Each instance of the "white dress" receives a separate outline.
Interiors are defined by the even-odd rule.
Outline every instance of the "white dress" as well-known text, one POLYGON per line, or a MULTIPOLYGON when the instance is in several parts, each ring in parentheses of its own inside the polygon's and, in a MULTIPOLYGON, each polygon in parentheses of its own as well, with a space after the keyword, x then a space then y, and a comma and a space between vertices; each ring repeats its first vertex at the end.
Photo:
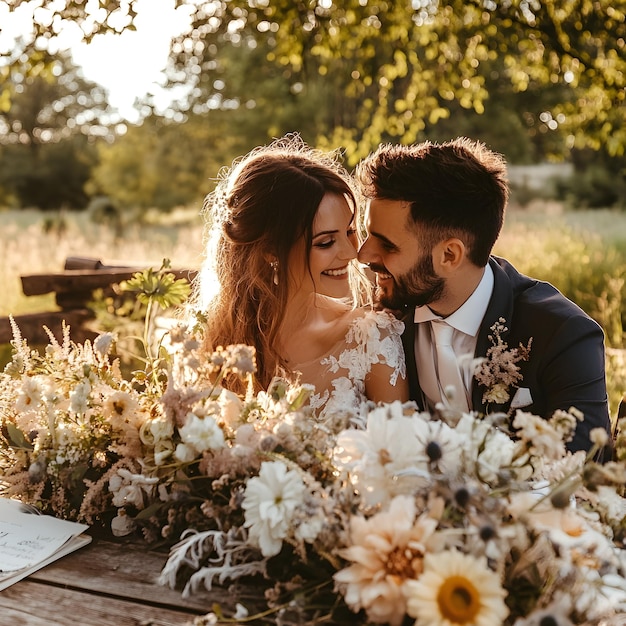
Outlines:
POLYGON ((405 324, 386 311, 375 311, 363 309, 351 323, 344 338, 337 342, 325 357, 296 365, 293 369, 301 373, 300 382, 314 384, 315 390, 308 401, 319 418, 323 420, 332 416, 347 417, 354 426, 361 427, 365 425, 367 402, 365 391, 365 380, 373 365, 381 363, 389 367, 390 384, 395 385, 399 378, 406 379, 406 369, 404 352, 401 337, 405 324))

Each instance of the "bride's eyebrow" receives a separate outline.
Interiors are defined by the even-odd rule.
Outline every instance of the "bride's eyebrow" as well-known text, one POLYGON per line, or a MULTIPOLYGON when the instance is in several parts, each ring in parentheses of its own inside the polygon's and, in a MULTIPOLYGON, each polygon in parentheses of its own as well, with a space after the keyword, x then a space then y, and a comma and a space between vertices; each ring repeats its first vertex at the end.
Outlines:
POLYGON ((336 228, 335 230, 330 230, 322 231, 318 233, 313 235, 312 238, 313 240, 322 236, 329 235, 337 234, 339 232, 336 228))
MULTIPOLYGON (((312 239, 313 240, 321 236, 326 235, 333 235, 338 233, 340 229, 336 229, 332 230, 328 230, 319 232, 320 233, 313 234, 312 239)), ((351 218, 348 224, 348 228, 349 228, 354 225, 355 219, 355 214, 353 213, 351 218)))

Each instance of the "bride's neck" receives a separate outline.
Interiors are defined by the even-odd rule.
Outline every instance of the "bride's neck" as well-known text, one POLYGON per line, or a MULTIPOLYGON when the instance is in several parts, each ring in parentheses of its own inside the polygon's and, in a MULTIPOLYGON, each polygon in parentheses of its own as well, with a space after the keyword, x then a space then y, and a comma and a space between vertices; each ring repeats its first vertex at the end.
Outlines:
POLYGON ((278 352, 287 363, 292 362, 297 354, 297 363, 306 360, 302 355, 309 354, 317 355, 321 345, 336 339, 335 334, 343 334, 342 325, 336 322, 352 309, 348 304, 341 300, 320 294, 314 293, 301 298, 293 298, 289 300, 281 325, 278 338, 278 352))

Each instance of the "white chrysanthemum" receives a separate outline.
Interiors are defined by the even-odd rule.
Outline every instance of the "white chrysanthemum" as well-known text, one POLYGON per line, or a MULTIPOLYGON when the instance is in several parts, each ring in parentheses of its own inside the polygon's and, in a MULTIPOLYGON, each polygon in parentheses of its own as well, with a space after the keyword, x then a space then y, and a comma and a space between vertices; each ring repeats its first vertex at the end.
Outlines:
POLYGON ((141 419, 138 402, 128 393, 124 391, 115 391, 107 395, 103 403, 103 413, 110 421, 113 427, 117 429, 123 429, 128 425, 139 426, 141 419))
POLYGON ((613 524, 618 525, 626 518, 626 499, 618 494, 613 487, 603 485, 599 485, 596 490, 597 494, 597 501, 594 506, 605 514, 607 520, 613 524))
POLYGON ((397 496, 390 502, 389 509, 366 519, 360 516, 353 516, 350 521, 350 546, 340 552, 340 556, 353 563, 333 576, 342 589, 347 606, 356 612, 364 608, 370 621, 377 623, 388 623, 393 626, 401 623, 406 613, 406 605, 403 587, 407 580, 416 578, 422 572, 422 561, 428 540, 437 527, 437 521, 424 515, 415 520, 416 508, 413 498, 406 496, 397 496))
POLYGON ((174 428, 172 422, 164 417, 159 417, 161 418, 153 419, 146 423, 145 429, 142 427, 142 435, 145 430, 150 435, 149 436, 145 443, 154 442, 171 439, 174 432, 174 428))
POLYGON ((179 430, 179 434, 183 443, 197 453, 201 453, 207 450, 219 449, 225 446, 225 440, 223 431, 216 422, 214 418, 210 416, 204 418, 200 418, 193 413, 188 413, 186 419, 185 423, 179 430))
MULTIPOLYGON (((600 574, 598 565, 591 563, 584 563, 576 566, 577 582, 577 588, 572 590, 572 596, 577 612, 585 616, 585 624, 600 624, 603 617, 612 616, 626 616, 626 580, 623 576, 612 573, 600 574)), ((612 624, 611 620, 607 620, 606 624, 612 624)), ((623 624, 619 620, 616 625, 623 624)))
POLYGON ((231 427, 235 427, 241 417, 243 406, 242 402, 238 395, 226 389, 222 389, 217 401, 220 407, 221 417, 225 424, 231 427))
POLYGON ((421 626, 502 626, 509 612, 505 602, 506 592, 501 585, 499 576, 488 568, 485 558, 477 558, 454 551, 427 554, 424 560, 424 571, 417 581, 406 581, 405 590, 407 598, 407 612, 421 626))
POLYGON ((288 535, 295 509, 303 503, 304 499, 305 487, 299 474, 293 470, 288 470, 286 465, 280 461, 262 463, 259 475, 248 480, 245 491, 242 506, 245 512, 245 527, 249 528, 249 539, 260 547, 263 556, 274 556, 280 552, 283 539, 288 535))
POLYGON ((595 561, 599 564, 603 561, 611 561, 613 547, 605 536, 592 527, 590 523, 571 506, 560 509, 554 508, 550 503, 549 499, 540 500, 536 494, 521 493, 511 495, 508 511, 515 519, 520 519, 529 527, 538 532, 546 532, 553 544, 560 546, 565 556, 572 550, 578 553, 585 553, 588 559, 595 561))
POLYGON ((136 526, 134 520, 127 515, 125 509, 120 509, 115 517, 111 520, 111 530, 113 535, 117 537, 127 536, 128 535, 135 530, 136 526))
POLYGON ((369 413, 366 430, 348 429, 339 434, 334 452, 334 456, 338 468, 350 472, 352 479, 365 504, 371 506, 387 503, 392 497, 410 491, 420 477, 427 469, 426 460, 417 458, 416 451, 419 446, 415 432, 414 418, 396 414, 390 418, 386 407, 380 407, 369 413), (407 475, 412 470, 415 474, 407 475))

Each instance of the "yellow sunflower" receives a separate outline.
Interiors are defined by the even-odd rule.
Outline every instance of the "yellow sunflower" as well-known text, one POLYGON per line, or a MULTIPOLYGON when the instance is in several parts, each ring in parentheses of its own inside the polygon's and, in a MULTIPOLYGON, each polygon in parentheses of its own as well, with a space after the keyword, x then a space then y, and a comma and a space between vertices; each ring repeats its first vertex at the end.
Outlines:
POLYGON ((445 551, 438 553, 428 553, 424 559, 424 571, 417 580, 406 581, 404 589, 407 599, 407 613, 412 617, 417 618, 416 624, 420 626, 501 626, 509 612, 505 602, 506 592, 501 586, 499 576, 488 568, 485 558, 478 558, 455 551, 445 551))

